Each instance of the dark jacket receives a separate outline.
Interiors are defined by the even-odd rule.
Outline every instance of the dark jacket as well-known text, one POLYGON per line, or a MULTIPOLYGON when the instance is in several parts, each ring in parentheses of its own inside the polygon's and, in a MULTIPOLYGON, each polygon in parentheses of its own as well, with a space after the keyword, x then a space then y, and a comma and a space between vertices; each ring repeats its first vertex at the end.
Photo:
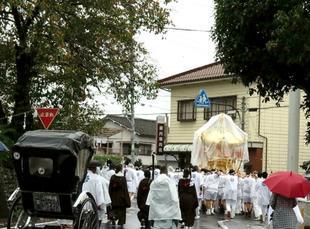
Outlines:
POLYGON ((121 176, 113 175, 110 180, 109 188, 109 192, 112 204, 112 207, 124 207, 128 208, 132 205, 131 204, 128 192, 126 180, 124 176, 121 176))
POLYGON ((198 201, 195 187, 194 185, 190 186, 190 179, 184 179, 184 178, 179 180, 178 189, 179 198, 181 211, 182 219, 185 223, 185 226, 193 226, 195 218, 195 210, 198 206, 198 201))

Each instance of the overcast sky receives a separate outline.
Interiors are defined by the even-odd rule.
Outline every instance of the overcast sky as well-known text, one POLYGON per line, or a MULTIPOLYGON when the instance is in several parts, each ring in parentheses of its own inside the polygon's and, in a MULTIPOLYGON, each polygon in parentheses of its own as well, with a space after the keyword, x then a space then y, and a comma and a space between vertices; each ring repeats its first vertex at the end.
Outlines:
MULTIPOLYGON (((160 35, 142 34, 138 39, 142 41, 149 52, 150 61, 158 68, 158 80, 187 70, 214 62, 215 58, 215 46, 211 39, 210 32, 205 32, 210 30, 214 23, 213 10, 213 0, 181 0, 170 5, 171 10, 171 18, 174 25, 168 26, 182 29, 199 30, 203 30, 202 32, 198 31, 186 31, 169 29, 164 36, 160 35)), ((170 93, 161 90, 157 99, 152 101, 142 100, 140 104, 136 106, 136 116, 155 120, 157 115, 163 115, 170 112, 170 93)), ((114 102, 106 102, 105 107, 105 112, 109 114, 121 114, 122 109, 114 102)), ((107 96, 107 101, 111 101, 111 96, 107 96)))

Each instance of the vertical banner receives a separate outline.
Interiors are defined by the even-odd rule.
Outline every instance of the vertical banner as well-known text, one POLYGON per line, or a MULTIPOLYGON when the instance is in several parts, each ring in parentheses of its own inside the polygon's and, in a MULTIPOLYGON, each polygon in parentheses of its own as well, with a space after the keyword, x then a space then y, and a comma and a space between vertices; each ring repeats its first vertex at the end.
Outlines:
POLYGON ((165 124, 163 123, 157 123, 156 138, 156 153, 159 154, 163 154, 164 152, 165 135, 165 124))

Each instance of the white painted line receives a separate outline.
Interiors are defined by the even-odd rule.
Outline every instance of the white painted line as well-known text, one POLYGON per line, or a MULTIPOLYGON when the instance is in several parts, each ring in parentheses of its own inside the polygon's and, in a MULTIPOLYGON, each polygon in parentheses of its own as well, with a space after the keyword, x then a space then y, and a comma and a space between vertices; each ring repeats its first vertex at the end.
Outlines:
POLYGON ((223 221, 219 221, 217 222, 219 226, 223 229, 230 229, 225 225, 224 224, 224 223, 230 221, 228 220, 221 220, 223 221))

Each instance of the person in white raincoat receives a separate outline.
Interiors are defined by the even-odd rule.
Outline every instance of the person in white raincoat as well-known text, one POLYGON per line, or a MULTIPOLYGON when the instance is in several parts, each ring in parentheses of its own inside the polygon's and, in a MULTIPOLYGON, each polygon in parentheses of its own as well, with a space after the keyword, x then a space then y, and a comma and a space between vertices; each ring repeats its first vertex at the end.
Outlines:
POLYGON ((254 218, 255 216, 254 220, 259 220, 261 215, 262 215, 262 210, 259 204, 258 203, 258 194, 257 189, 260 182, 261 184, 261 173, 257 174, 259 173, 256 171, 254 171, 252 176, 255 181, 254 186, 253 184, 253 189, 251 193, 252 202, 253 206, 254 218))
POLYGON ((235 172, 232 168, 226 176, 224 190, 224 197, 226 205, 226 210, 227 216, 230 220, 230 218, 234 218, 235 214, 237 200, 238 188, 238 178, 235 174, 235 172))
POLYGON ((98 210, 101 211, 105 202, 104 197, 104 192, 101 180, 101 178, 97 173, 96 175, 96 170, 97 166, 99 163, 95 161, 91 161, 88 166, 87 174, 84 182, 82 187, 82 191, 88 192, 93 196, 97 206, 98 210))
POLYGON ((204 198, 206 202, 207 211, 206 214, 208 215, 215 214, 214 209, 215 201, 217 200, 218 188, 220 180, 220 177, 218 172, 212 171, 212 173, 206 177, 206 179, 203 185, 205 189, 204 196, 204 198))
POLYGON ((267 215, 268 206, 270 202, 271 194, 272 194, 268 188, 263 182, 267 177, 268 175, 267 171, 262 173, 262 178, 256 186, 256 190, 258 194, 257 197, 258 197, 257 201, 259 206, 260 206, 262 213, 260 216, 260 221, 263 222, 265 221, 266 213, 267 215))
POLYGON ((181 220, 181 213, 179 203, 179 199, 177 190, 176 186, 172 183, 170 178, 167 175, 167 169, 164 165, 160 170, 161 174, 151 183, 150 189, 146 203, 146 205, 150 205, 149 214, 149 219, 154 221, 153 229, 169 229, 173 228, 173 222, 181 220))
POLYGON ((97 174, 100 175, 99 178, 101 182, 103 190, 104 203, 103 204, 101 207, 101 210, 98 210, 99 220, 100 220, 105 223, 108 221, 107 216, 107 205, 108 207, 111 203, 111 199, 109 193, 109 181, 101 175, 100 174, 100 170, 97 166, 97 174))
MULTIPOLYGON (((154 179, 156 179, 160 174, 160 170, 156 165, 156 168, 154 170, 154 179)), ((151 170, 151 172, 152 172, 152 171, 151 170)), ((152 174, 152 176, 153 176, 153 175, 152 174)))
POLYGON ((255 181, 253 177, 251 175, 249 171, 248 172, 247 170, 246 175, 243 180, 243 190, 242 188, 243 193, 242 193, 244 205, 244 209, 245 217, 246 215, 249 219, 251 217, 252 207, 252 196, 253 186, 255 185, 255 181))

